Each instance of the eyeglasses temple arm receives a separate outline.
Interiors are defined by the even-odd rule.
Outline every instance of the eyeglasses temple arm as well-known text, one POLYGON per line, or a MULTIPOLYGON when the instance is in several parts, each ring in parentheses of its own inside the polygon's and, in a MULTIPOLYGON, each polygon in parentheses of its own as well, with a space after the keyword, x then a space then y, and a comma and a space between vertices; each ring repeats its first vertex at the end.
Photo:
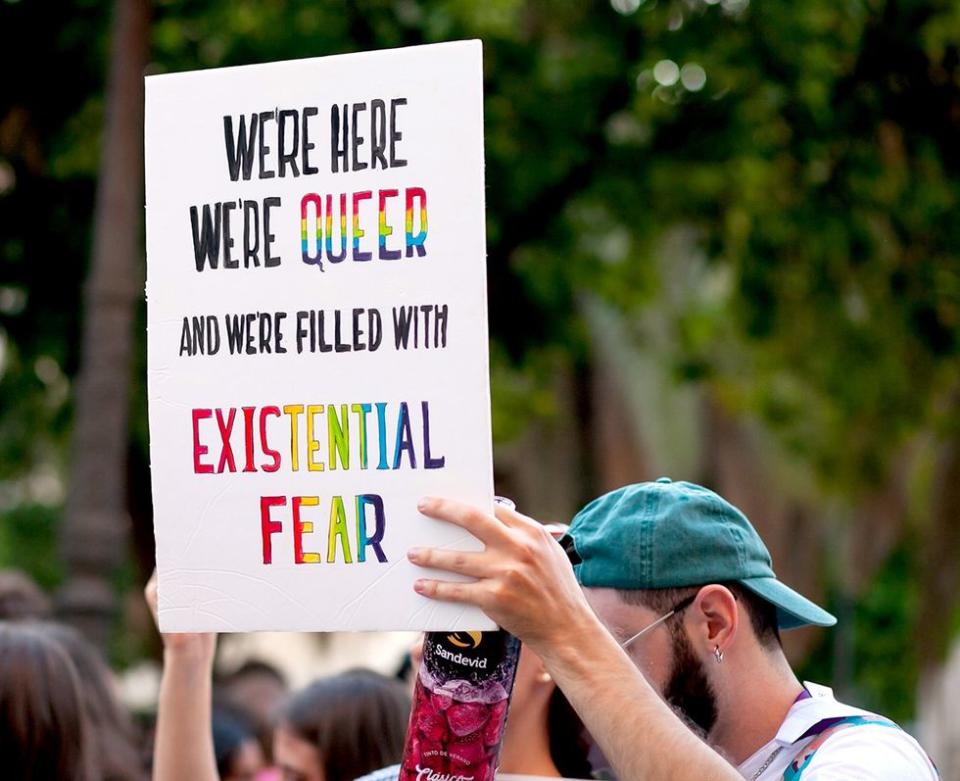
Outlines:
POLYGON ((625 648, 639 638, 664 622, 674 615, 678 611, 672 610, 656 620, 622 643, 621 644, 621 648, 625 648))

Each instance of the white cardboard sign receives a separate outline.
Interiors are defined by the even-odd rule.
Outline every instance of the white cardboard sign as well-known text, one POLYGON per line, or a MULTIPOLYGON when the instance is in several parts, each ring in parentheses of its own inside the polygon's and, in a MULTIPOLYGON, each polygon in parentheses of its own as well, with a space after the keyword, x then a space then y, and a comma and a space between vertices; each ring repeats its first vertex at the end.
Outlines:
POLYGON ((422 495, 443 495, 491 509, 493 496, 487 340, 481 45, 470 41, 146 78, 145 123, 149 403, 150 436, 161 624, 163 631, 491 629, 483 613, 427 600, 413 593, 413 580, 423 574, 404 558, 411 545, 478 548, 478 542, 458 529, 420 516, 415 506, 422 495))

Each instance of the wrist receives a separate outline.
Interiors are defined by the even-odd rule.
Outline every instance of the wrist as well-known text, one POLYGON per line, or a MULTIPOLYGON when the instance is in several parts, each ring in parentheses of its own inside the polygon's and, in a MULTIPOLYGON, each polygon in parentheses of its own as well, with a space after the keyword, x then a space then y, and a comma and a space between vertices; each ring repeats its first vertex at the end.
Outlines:
POLYGON ((558 623, 552 635, 533 645, 533 649, 544 661, 551 674, 566 670, 573 671, 592 656, 598 642, 602 642, 607 633, 605 628, 593 612, 587 607, 558 623))
POLYGON ((177 668, 184 669, 212 670, 215 653, 215 646, 208 646, 201 642, 196 643, 165 645, 163 652, 164 664, 165 668, 172 666, 177 668))

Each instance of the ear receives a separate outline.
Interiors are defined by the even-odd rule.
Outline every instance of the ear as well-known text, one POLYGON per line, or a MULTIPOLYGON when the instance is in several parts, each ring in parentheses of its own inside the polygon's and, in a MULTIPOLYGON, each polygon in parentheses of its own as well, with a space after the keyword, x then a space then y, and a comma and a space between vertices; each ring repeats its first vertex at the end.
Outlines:
POLYGON ((544 685, 549 684, 553 685, 553 681, 552 677, 547 670, 542 658, 534 652, 528 649, 524 649, 529 653, 532 666, 534 672, 535 680, 538 685, 544 685))
POLYGON ((714 655, 718 648, 725 653, 734 640, 739 626, 740 612, 738 602, 730 590, 718 583, 701 588, 689 609, 691 621, 691 638, 699 646, 697 650, 705 654, 714 655))

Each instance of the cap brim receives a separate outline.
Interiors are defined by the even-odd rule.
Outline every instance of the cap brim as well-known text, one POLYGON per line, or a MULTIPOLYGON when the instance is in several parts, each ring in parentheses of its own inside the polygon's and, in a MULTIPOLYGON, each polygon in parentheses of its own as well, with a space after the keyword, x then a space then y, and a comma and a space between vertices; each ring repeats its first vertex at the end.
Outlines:
POLYGON ((837 618, 773 577, 745 579, 738 581, 745 587, 772 604, 777 608, 779 629, 785 630, 810 625, 828 627, 837 624, 837 618))

